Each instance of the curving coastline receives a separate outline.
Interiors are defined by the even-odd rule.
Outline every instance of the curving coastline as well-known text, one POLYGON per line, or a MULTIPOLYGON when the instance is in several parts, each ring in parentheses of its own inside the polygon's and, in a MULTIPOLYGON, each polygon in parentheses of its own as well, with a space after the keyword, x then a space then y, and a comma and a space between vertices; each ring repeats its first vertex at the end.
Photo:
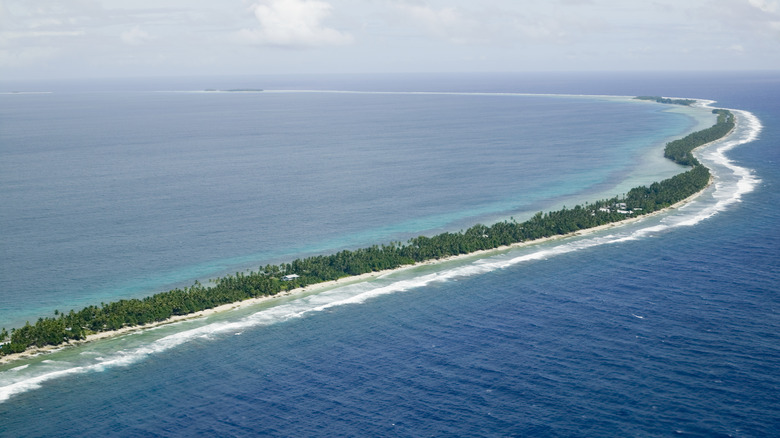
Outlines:
MULTIPOLYGON (((143 300, 122 300, 99 308, 94 306, 56 318, 41 318, 37 324, 13 331, 10 343, 6 343, 0 351, 0 364, 71 344, 81 343, 190 318, 194 318, 229 309, 299 292, 338 286, 421 264, 427 264, 520 246, 534 244, 575 234, 580 235, 642 218, 674 208, 700 194, 710 181, 709 172, 693 158, 693 169, 649 187, 642 186, 631 190, 625 198, 614 198, 545 214, 540 213, 524 223, 502 222, 489 227, 477 225, 462 233, 446 233, 436 236, 410 239, 408 244, 395 243, 353 251, 343 251, 335 255, 313 257, 278 266, 266 266, 263 271, 247 275, 239 274, 219 279, 215 287, 207 288, 197 283, 190 288, 165 292, 143 300), (127 307, 143 308, 143 303, 153 297, 170 298, 172 314, 162 318, 164 311, 155 312, 147 323, 142 315, 130 315, 137 323, 118 319, 119 314, 128 314, 127 307), (251 289, 246 298, 222 302, 213 296, 230 289, 251 289), (193 311, 186 297, 202 295, 208 297, 207 307, 193 311), (75 327, 67 317, 83 313, 85 317, 95 314, 85 324, 75 327), (48 326, 51 338, 31 337, 48 326), (23 351, 11 351, 21 346, 25 336, 33 340, 23 351), (663 199, 653 200, 648 198, 671 188, 674 193, 665 193, 663 199), (696 181, 689 181, 678 176, 689 174, 695 170, 696 181), (301 274, 296 278, 285 281, 281 278, 289 274, 301 274), (377 254, 387 256, 381 259, 377 254)), ((733 125, 716 139, 724 138, 733 129, 733 125)), ((708 143, 694 144, 690 149, 701 146, 708 143)))

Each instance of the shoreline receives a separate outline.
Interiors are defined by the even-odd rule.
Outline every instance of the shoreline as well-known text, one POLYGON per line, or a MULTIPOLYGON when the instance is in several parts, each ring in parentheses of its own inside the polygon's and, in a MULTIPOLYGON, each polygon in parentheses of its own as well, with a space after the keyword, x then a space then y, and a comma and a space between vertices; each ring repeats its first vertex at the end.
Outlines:
MULTIPOLYGON (((97 341, 121 336, 125 334, 146 330, 187 320, 205 318, 216 314, 247 307, 270 301, 275 299, 301 296, 305 294, 320 292, 329 289, 368 281, 381 276, 423 266, 434 266, 448 262, 470 258, 488 257, 506 251, 518 248, 540 244, 552 241, 592 234, 605 230, 630 224, 677 209, 693 201, 702 194, 713 182, 712 177, 708 184, 700 191, 672 205, 657 211, 594 227, 575 231, 565 234, 546 237, 474 252, 425 261, 396 268, 372 272, 309 285, 271 295, 230 303, 184 315, 177 315, 165 320, 138 326, 129 326, 114 330, 91 334, 81 340, 74 340, 58 345, 49 345, 42 347, 32 347, 23 352, 0 356, 0 366, 7 365, 14 362, 35 357, 68 348, 97 341)), ((709 143, 699 147, 708 147, 709 143)))
MULTIPOLYGON (((361 283, 385 275, 422 266, 433 266, 452 261, 470 258, 486 257, 514 249, 577 236, 584 236, 608 229, 630 224, 677 209, 691 202, 704 193, 714 182, 714 177, 710 176, 708 183, 702 189, 688 197, 662 209, 590 228, 582 229, 568 233, 515 243, 490 249, 480 250, 469 253, 428 260, 391 269, 371 272, 313 284, 270 295, 230 303, 184 315, 177 315, 164 320, 137 326, 127 326, 116 330, 104 331, 87 335, 85 339, 70 341, 56 345, 47 345, 43 347, 31 347, 22 352, 0 356, 0 367, 25 359, 31 359, 46 354, 95 341, 117 337, 126 334, 150 329, 187 320, 205 318, 218 313, 251 306, 281 298, 294 297, 356 283, 361 283)), ((735 126, 721 138, 696 147, 693 151, 709 146, 728 138, 738 126, 738 121, 735 116, 735 126)), ((710 109, 712 101, 702 101, 699 107, 710 109)))

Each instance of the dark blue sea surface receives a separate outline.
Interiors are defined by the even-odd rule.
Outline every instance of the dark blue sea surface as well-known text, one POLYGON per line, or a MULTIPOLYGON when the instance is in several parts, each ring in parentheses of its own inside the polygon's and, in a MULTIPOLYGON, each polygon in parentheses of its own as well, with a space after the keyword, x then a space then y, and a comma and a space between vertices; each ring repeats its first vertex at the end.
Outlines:
MULTIPOLYGON (((731 146, 703 151, 701 160, 713 168, 717 182, 693 203, 671 213, 590 235, 382 276, 375 280, 160 328, 47 355, 0 368, 0 436, 195 436, 777 436, 780 429, 780 196, 777 189, 780 182, 780 75, 765 73, 515 77, 503 75, 363 79, 353 89, 404 91, 466 91, 679 96, 717 100, 716 105, 744 111, 731 146)), ((548 120, 538 134, 510 130, 505 119, 519 110, 490 95, 465 103, 454 96, 387 95, 380 104, 408 108, 404 99, 417 98, 415 115, 386 136, 398 148, 428 131, 414 132, 412 121, 425 116, 425 124, 453 134, 424 142, 439 145, 440 152, 426 151, 417 175, 412 172, 420 150, 378 157, 403 162, 381 167, 394 175, 375 175, 399 192, 384 194, 364 177, 362 191, 346 184, 333 195, 332 210, 311 214, 281 185, 280 203, 270 195, 282 216, 298 209, 313 230, 273 232, 286 226, 281 220, 260 234, 243 228, 246 241, 220 247, 224 240, 199 230, 212 244, 188 240, 199 225, 191 216, 169 229, 155 221, 156 212, 134 213, 133 223, 145 215, 154 229, 145 246, 180 229, 184 263, 161 257, 151 264, 170 263, 148 273, 156 285, 161 275, 204 263, 210 266, 230 257, 250 261, 367 243, 410 233, 452 228, 476 220, 529 211, 576 197, 600 194, 639 172, 629 164, 668 133, 692 128, 691 119, 657 111, 660 106, 585 99, 588 118, 615 132, 602 136, 594 129, 579 139, 621 136, 622 153, 594 150, 594 156, 555 155, 543 173, 511 187, 511 166, 534 172, 524 158, 562 143, 576 150, 578 135, 548 120), (450 140, 491 132, 495 158, 484 158, 450 140), (345 201, 370 190, 382 197, 365 219, 345 201), (486 132, 459 131, 453 113, 488 127, 486 132), (512 154, 515 137, 538 140, 519 157, 512 154), (489 182, 485 187, 464 172, 472 161, 489 182), (405 188, 397 172, 426 181, 405 188), (614 127, 614 104, 620 113, 639 108, 614 127), (355 224, 341 233, 327 223, 355 224), (628 127, 640 120, 649 120, 636 131, 628 127), (531 200, 511 193, 525 189, 531 200), (214 253, 201 255, 200 244, 214 253), (277 237, 294 233, 296 241, 277 237)), ((236 167, 235 175, 206 175, 201 191, 221 200, 219 188, 245 187, 241 181, 263 160, 241 160, 240 141, 226 147, 229 153, 209 155, 214 145, 196 151, 204 136, 232 137, 240 123, 222 132, 204 120, 180 147, 199 162, 210 157, 236 167)), ((197 182, 197 171, 210 166, 156 167, 156 147, 140 133, 116 133, 144 153, 103 157, 133 164, 114 189, 125 187, 135 172, 165 185, 167 172, 185 172, 197 182)), ((118 209, 110 218, 119 220, 156 191, 136 189, 136 205, 110 198, 111 187, 98 187, 95 192, 110 199, 85 199, 81 208, 118 209)), ((333 175, 365 171, 341 162, 365 152, 367 141, 332 159, 333 175)), ((353 99, 381 96, 302 94, 301 98, 349 108, 353 99)), ((104 296, 109 284, 85 286, 98 292, 79 294, 76 286, 61 287, 62 302, 104 296)), ((24 304, 4 315, 31 313, 47 294, 28 289, 20 298, 24 304)), ((300 77, 287 88, 347 89, 348 80, 329 78, 332 87, 300 77)), ((24 191, 35 182, 3 163, 2 177, 24 191)), ((267 159, 292 170, 306 157, 268 154, 267 159)), ((214 209, 194 199, 181 203, 182 211, 214 209)), ((321 134, 344 113, 317 130, 320 145, 340 137, 321 134)), ((221 227, 226 229, 242 222, 225 211, 221 227)), ((535 97, 529 106, 542 112, 550 98, 535 97)), ((91 94, 103 108, 114 94, 91 94)), ((226 111, 246 96, 214 96, 229 100, 226 111)), ((137 281, 132 269, 122 269, 128 283, 137 281)), ((29 221, 46 216, 31 206, 29 221)), ((291 173, 289 182, 306 181, 306 175, 291 173)), ((17 271, 3 267, 4 284, 17 271)), ((10 109, 3 104, 3 132, 10 109)), ((4 245, 3 261, 12 255, 4 245)))

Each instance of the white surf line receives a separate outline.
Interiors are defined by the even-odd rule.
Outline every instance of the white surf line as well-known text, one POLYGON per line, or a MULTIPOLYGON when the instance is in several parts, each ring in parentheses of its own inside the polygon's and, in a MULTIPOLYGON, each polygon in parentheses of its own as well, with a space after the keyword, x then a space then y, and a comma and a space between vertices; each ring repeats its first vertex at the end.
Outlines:
POLYGON ((756 139, 762 128, 760 121, 751 113, 741 110, 730 110, 739 114, 734 131, 726 137, 706 146, 703 152, 699 152, 703 157, 731 171, 737 178, 735 183, 728 185, 715 175, 715 187, 713 196, 717 201, 715 205, 702 209, 699 213, 668 216, 682 218, 672 223, 663 223, 629 232, 589 237, 567 242, 505 260, 493 256, 471 262, 465 265, 394 282, 388 285, 373 287, 367 283, 354 284, 308 296, 257 312, 232 322, 217 322, 165 336, 142 346, 118 351, 105 356, 86 358, 95 362, 77 366, 66 362, 46 361, 52 368, 61 365, 67 368, 52 370, 38 370, 35 365, 31 371, 26 364, 1 373, 0 378, 10 383, 0 387, 0 404, 14 395, 40 388, 44 382, 70 375, 99 371, 115 367, 131 365, 150 355, 161 353, 193 340, 231 332, 237 333, 247 328, 272 324, 349 304, 359 304, 376 297, 422 287, 435 282, 445 282, 456 278, 474 276, 533 260, 540 260, 598 246, 642 238, 675 227, 694 225, 724 210, 736 202, 740 202, 742 195, 754 190, 760 179, 754 176, 751 170, 737 165, 725 156, 725 152, 756 139))
POLYGON ((271 94, 317 93, 330 94, 355 94, 378 95, 441 95, 445 96, 449 95, 458 96, 528 96, 551 97, 571 97, 594 98, 623 98, 632 99, 636 96, 607 95, 589 94, 568 94, 546 93, 529 93, 507 92, 468 92, 446 91, 372 91, 350 90, 331 90, 301 89, 271 89, 262 91, 271 94))
POLYGON ((730 206, 741 201, 742 196, 753 191, 761 181, 752 170, 738 165, 724 154, 738 146, 755 141, 758 137, 763 128, 759 119, 750 112, 743 110, 729 109, 736 117, 737 124, 733 134, 700 151, 693 151, 700 160, 710 161, 716 165, 710 168, 715 178, 715 189, 712 195, 717 201, 714 205, 704 209, 698 214, 687 220, 676 222, 673 226, 689 226, 694 225, 725 210, 730 206), (728 169, 735 178, 735 182, 728 182, 718 176, 718 166, 728 169))
POLYGON ((718 201, 713 205, 693 214, 681 213, 666 217, 683 219, 646 227, 625 233, 615 233, 604 236, 596 236, 558 244, 550 248, 543 249, 506 260, 497 260, 489 258, 481 259, 467 265, 403 281, 362 293, 341 301, 329 303, 308 310, 317 311, 344 304, 361 303, 370 298, 389 293, 425 286, 433 282, 447 281, 455 278, 478 275, 533 260, 539 260, 603 245, 641 239, 672 228, 694 225, 726 209, 735 202, 739 202, 742 195, 754 190, 760 180, 754 176, 752 170, 736 165, 723 154, 739 145, 754 141, 760 132, 761 125, 758 119, 749 112, 740 110, 730 110, 739 113, 738 125, 730 135, 706 146, 703 153, 708 153, 712 149, 712 161, 730 170, 737 179, 736 184, 727 186, 721 181, 716 181, 713 196, 718 201), (738 126, 745 126, 745 131, 740 130, 738 126))
POLYGON ((14 91, 10 92, 0 92, 0 95, 31 95, 48 94, 52 94, 55 92, 49 91, 14 91))
POLYGON ((263 89, 262 91, 242 92, 195 90, 157 90, 151 92, 158 93, 206 94, 220 95, 229 94, 251 94, 255 95, 270 94, 303 94, 307 93, 336 94, 391 95, 441 95, 445 96, 449 95, 456 96, 528 96, 551 97, 598 98, 632 99, 636 96, 585 94, 534 93, 504 92, 469 92, 447 91, 389 91, 367 90, 309 89, 263 89))

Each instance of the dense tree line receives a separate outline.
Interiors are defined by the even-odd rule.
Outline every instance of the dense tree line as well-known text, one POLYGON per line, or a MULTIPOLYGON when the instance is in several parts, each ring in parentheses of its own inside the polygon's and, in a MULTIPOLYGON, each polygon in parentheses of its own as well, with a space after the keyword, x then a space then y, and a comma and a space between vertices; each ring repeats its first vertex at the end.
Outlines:
POLYGON ((189 287, 175 289, 140 299, 126 299, 62 313, 56 311, 53 317, 39 318, 37 322, 7 332, 4 327, 0 332, 0 355, 21 352, 32 346, 58 345, 73 340, 84 339, 88 334, 163 321, 173 316, 190 314, 202 310, 261 296, 271 296, 290 289, 350 276, 390 269, 423 261, 470 253, 541 238, 560 235, 619 221, 629 217, 649 213, 669 206, 703 189, 709 183, 709 170, 697 162, 691 152, 694 148, 724 136, 734 125, 733 114, 724 110, 716 110, 718 122, 711 127, 667 144, 665 155, 678 163, 693 166, 690 170, 659 182, 631 189, 626 195, 546 213, 540 212, 524 222, 504 221, 488 226, 479 224, 461 232, 447 232, 430 237, 421 236, 410 239, 407 243, 396 242, 352 250, 344 250, 333 254, 308 257, 277 265, 267 265, 255 272, 230 275, 214 280, 214 284, 207 287, 198 282, 189 287), (283 276, 294 273, 299 276, 286 282, 283 276))
POLYGON ((638 96, 634 99, 643 100, 647 100, 665 104, 674 104, 678 105, 689 106, 697 102, 696 100, 688 99, 678 99, 664 98, 660 96, 638 96))
POLYGON ((692 149, 720 138, 727 134, 735 125, 733 114, 730 111, 717 109, 712 111, 719 116, 716 124, 706 129, 692 133, 683 138, 668 143, 665 149, 664 156, 680 164, 694 166, 699 164, 691 153, 692 149))

